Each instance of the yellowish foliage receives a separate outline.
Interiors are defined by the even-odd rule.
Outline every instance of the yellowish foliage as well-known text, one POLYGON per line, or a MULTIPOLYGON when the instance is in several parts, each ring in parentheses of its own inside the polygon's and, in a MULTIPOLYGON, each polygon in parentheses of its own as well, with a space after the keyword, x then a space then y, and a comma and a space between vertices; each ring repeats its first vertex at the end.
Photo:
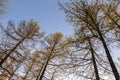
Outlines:
POLYGON ((37 24, 36 23, 35 29, 36 31, 40 30, 40 26, 37 24))
POLYGON ((37 23, 37 21, 36 23, 33 19, 31 20, 30 21, 30 27, 36 31, 37 31, 41 28, 40 27, 37 23))
POLYGON ((67 41, 68 43, 72 43, 73 41, 73 39, 72 38, 68 38, 67 41))
POLYGON ((106 16, 105 20, 108 21, 110 21, 111 20, 109 16, 106 16))
POLYGON ((5 78, 1 77, 0 76, 0 80, 7 80, 5 78))
POLYGON ((59 39, 63 38, 63 34, 59 32, 57 32, 54 37, 56 39, 61 40, 59 39))

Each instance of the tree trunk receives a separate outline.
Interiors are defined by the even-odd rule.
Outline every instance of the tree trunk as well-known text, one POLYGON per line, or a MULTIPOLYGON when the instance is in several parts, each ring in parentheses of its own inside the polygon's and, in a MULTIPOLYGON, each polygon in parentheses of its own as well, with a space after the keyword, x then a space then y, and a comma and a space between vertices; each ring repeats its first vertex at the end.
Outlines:
POLYGON ((34 64, 34 61, 32 61, 32 63, 29 68, 24 77, 23 76, 23 80, 26 80, 26 78, 32 68, 34 64))
POLYGON ((43 64, 39 71, 39 75, 38 73, 36 80, 39 80, 42 70, 44 66, 44 64, 43 64))
POLYGON ((42 73, 38 76, 40 77, 36 80, 42 80, 43 77, 46 70, 46 68, 48 64, 52 54, 56 45, 58 40, 56 38, 56 40, 51 50, 51 52, 50 52, 46 61, 44 64, 43 68, 40 73, 42 73))
POLYGON ((43 77, 46 70, 47 65, 48 65, 49 60, 48 58, 44 65, 42 71, 41 69, 40 75, 37 80, 42 80, 43 77))
POLYGON ((3 58, 0 62, 0 66, 2 66, 2 65, 7 59, 11 54, 14 50, 15 51, 16 48, 24 41, 26 37, 25 37, 14 46, 16 47, 12 47, 14 48, 9 52, 8 52, 4 58, 4 60, 3 58))
POLYGON ((92 57, 93 64, 95 73, 96 79, 96 80, 100 80, 99 73, 98 71, 96 62, 94 52, 91 42, 89 41, 90 48, 92 57))
POLYGON ((112 71, 114 75, 116 80, 119 80, 119 74, 115 65, 112 58, 106 43, 103 37, 101 32, 100 31, 99 27, 96 27, 98 33, 100 37, 100 39, 102 43, 104 48, 109 62, 112 69, 112 71))

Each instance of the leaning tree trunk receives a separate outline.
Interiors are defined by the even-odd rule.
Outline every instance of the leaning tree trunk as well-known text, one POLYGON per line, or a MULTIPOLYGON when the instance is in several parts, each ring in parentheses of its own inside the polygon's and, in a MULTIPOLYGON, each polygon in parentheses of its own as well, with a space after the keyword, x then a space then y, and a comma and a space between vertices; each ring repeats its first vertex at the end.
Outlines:
POLYGON ((13 52, 14 52, 17 47, 27 38, 25 37, 15 45, 16 46, 12 48, 14 49, 10 50, 10 52, 8 52, 4 58, 0 61, 0 66, 2 66, 2 65, 8 58, 8 56, 9 58, 12 53, 13 52))
POLYGON ((27 76, 32 68, 34 64, 34 61, 32 61, 32 63, 29 68, 25 74, 25 77, 24 75, 23 80, 26 80, 27 76))
POLYGON ((99 27, 96 27, 98 33, 100 37, 100 39, 102 43, 104 48, 109 62, 112 69, 112 71, 114 75, 116 80, 119 80, 119 74, 115 65, 111 56, 110 52, 104 39, 101 32, 100 31, 99 27))
POLYGON ((42 80, 43 77, 45 73, 47 66, 49 62, 49 59, 47 59, 43 67, 43 68, 40 73, 39 78, 38 76, 37 80, 42 80))
POLYGON ((57 39, 54 44, 48 57, 46 61, 43 66, 43 68, 40 73, 42 74, 39 74, 39 78, 36 79, 38 80, 42 80, 42 79, 44 75, 48 64, 52 54, 57 43, 57 39))
POLYGON ((99 73, 98 71, 96 62, 94 52, 91 42, 89 41, 90 48, 92 57, 93 64, 95 73, 96 79, 96 80, 100 80, 99 73))

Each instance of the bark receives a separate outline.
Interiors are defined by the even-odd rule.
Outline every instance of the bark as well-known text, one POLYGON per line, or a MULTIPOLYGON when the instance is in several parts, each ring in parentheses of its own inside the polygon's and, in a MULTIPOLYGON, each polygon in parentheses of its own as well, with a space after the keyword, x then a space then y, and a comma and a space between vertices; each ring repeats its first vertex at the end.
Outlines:
POLYGON ((43 67, 43 68, 40 73, 42 73, 38 76, 40 77, 36 80, 42 80, 42 79, 44 75, 48 64, 50 60, 52 54, 56 45, 58 41, 57 39, 56 39, 54 44, 48 57, 43 67))
POLYGON ((111 55, 106 43, 103 37, 101 32, 100 31, 99 27, 96 27, 98 33, 100 37, 100 39, 102 43, 104 48, 109 62, 112 69, 112 71, 114 75, 116 80, 119 80, 119 74, 117 69, 114 63, 111 55))
POLYGON ((1 67, 2 65, 8 58, 12 53, 13 52, 14 52, 17 47, 27 38, 25 37, 14 46, 16 47, 12 47, 14 48, 9 52, 8 52, 4 58, 5 59, 1 59, 0 64, 1 67))
POLYGON ((48 58, 44 65, 42 70, 41 70, 39 78, 36 80, 42 80, 43 77, 45 73, 47 66, 49 62, 49 60, 48 58))
POLYGON ((100 80, 99 73, 98 71, 96 62, 94 52, 91 42, 89 41, 90 48, 92 57, 92 60, 94 68, 96 79, 96 80, 100 80))
POLYGON ((39 73, 36 79, 37 80, 39 80, 42 70, 44 66, 44 64, 43 64, 39 71, 39 73))

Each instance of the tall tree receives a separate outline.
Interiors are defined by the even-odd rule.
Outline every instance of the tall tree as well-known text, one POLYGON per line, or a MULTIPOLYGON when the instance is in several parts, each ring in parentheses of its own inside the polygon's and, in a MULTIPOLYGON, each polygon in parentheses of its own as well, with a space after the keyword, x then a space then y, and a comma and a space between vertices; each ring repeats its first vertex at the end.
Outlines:
POLYGON ((104 36, 110 31, 110 30, 109 26, 105 25, 108 24, 105 20, 106 19, 105 14, 102 14, 105 12, 101 12, 101 8, 106 8, 103 5, 108 3, 103 1, 103 2, 100 0, 93 0, 89 2, 86 0, 74 0, 76 1, 72 1, 66 2, 64 6, 60 4, 61 8, 64 10, 67 15, 68 20, 67 18, 67 20, 71 23, 73 23, 75 27, 80 28, 79 31, 80 29, 82 30, 86 30, 86 33, 90 33, 88 34, 91 35, 95 38, 97 38, 94 40, 99 40, 101 43, 105 51, 110 65, 113 73, 115 77, 116 80, 119 80, 119 74, 115 65, 111 56, 110 51, 108 48, 106 40, 104 36))
POLYGON ((62 38, 64 36, 61 33, 58 32, 58 33, 55 33, 55 34, 48 36, 45 38, 46 42, 42 44, 44 45, 45 48, 43 52, 44 55, 46 53, 46 58, 45 61, 44 61, 42 69, 40 70, 40 74, 38 76, 36 80, 42 80, 45 74, 46 69, 49 63, 55 56, 58 55, 58 54, 61 55, 61 54, 59 54, 60 52, 59 53, 60 49, 59 48, 60 48, 60 41, 62 38), (45 49, 47 49, 45 50, 45 49), (45 51, 45 52, 44 52, 45 51))
MULTIPOLYGON (((28 46, 32 46, 34 42, 35 41, 39 40, 43 35, 40 31, 39 33, 40 26, 33 20, 31 20, 31 21, 27 23, 28 22, 23 21, 16 27, 14 23, 10 21, 8 24, 9 25, 5 28, 1 26, 1 28, 3 32, 2 37, 1 35, 1 40, 4 41, 0 43, 1 45, 0 51, 1 53, 1 59, 0 63, 1 67, 5 67, 5 64, 4 63, 14 60, 12 61, 16 61, 15 62, 17 61, 13 59, 17 59, 19 62, 19 59, 23 59, 19 57, 23 57, 23 58, 25 57, 24 50, 27 50, 25 51, 29 50, 30 47, 28 46), (17 56, 19 58, 16 58, 17 56), (16 57, 15 56, 16 54, 16 57)), ((13 63, 12 65, 14 65, 13 63)))
POLYGON ((99 74, 96 62, 94 53, 94 49, 93 48, 90 40, 88 40, 89 42, 91 52, 93 65, 94 65, 94 69, 96 77, 96 80, 100 80, 99 74))

